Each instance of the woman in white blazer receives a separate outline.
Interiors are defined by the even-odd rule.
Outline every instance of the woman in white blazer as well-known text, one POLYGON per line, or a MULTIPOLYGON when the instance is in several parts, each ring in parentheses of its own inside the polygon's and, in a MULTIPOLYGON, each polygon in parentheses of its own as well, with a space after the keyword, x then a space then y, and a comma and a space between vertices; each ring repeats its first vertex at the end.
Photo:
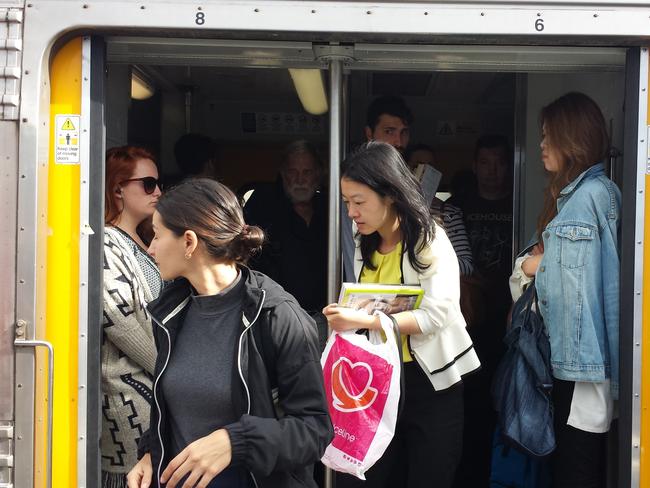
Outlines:
MULTIPOLYGON (((366 487, 401 486, 410 488, 435 486, 440 488, 451 487, 462 450, 463 418, 462 376, 479 368, 480 364, 466 329, 459 303, 459 271, 457 258, 444 230, 432 221, 418 183, 396 150, 388 144, 371 142, 347 158, 342 167, 341 190, 348 212, 356 227, 355 276, 358 282, 419 285, 425 290, 420 309, 393 314, 402 336, 403 365, 405 380, 405 403, 398 422, 395 435, 384 456, 366 473, 366 487)), ((323 311, 334 330, 380 329, 379 317, 361 310, 354 310, 330 304, 323 311)), ((336 482, 343 487, 363 485, 351 476, 341 475, 336 482)))

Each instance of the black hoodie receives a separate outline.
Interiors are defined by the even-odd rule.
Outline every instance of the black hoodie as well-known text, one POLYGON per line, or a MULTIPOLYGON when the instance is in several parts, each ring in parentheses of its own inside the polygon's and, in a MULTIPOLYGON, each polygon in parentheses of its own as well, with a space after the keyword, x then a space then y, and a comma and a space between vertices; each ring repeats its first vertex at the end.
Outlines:
MULTIPOLYGON (((313 479, 313 463, 320 459, 333 434, 325 397, 316 330, 313 320, 300 307, 293 297, 265 275, 242 267, 242 277, 245 281, 241 334, 234 353, 235 366, 232 381, 232 403, 239 416, 238 421, 224 427, 228 432, 232 448, 231 466, 240 467, 250 472, 254 483, 259 488, 316 486, 313 479), (263 333, 254 337, 269 337, 273 343, 274 361, 266 361, 276 369, 267 373, 260 340, 253 337, 255 328, 269 328, 263 333), (284 413, 278 419, 272 396, 271 380, 277 386, 280 411, 284 413)), ((143 436, 139 445, 139 457, 150 451, 153 470, 153 486, 157 486, 163 470, 170 461, 168 422, 164 399, 160 393, 159 380, 164 371, 190 302, 191 287, 187 280, 180 278, 164 289, 159 298, 150 303, 148 308, 152 316, 158 353, 154 374, 154 402, 152 406, 150 428, 143 436)))

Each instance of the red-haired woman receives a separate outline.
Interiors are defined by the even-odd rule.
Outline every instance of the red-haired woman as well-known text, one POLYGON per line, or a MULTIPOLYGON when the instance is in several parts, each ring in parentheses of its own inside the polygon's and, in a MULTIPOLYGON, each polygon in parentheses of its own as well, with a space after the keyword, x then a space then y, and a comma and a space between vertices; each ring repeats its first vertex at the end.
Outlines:
POLYGON ((156 354, 150 318, 146 310, 147 303, 157 297, 161 290, 162 282, 157 266, 145 250, 147 245, 137 231, 138 226, 152 216, 161 191, 158 182, 158 172, 151 153, 139 147, 126 146, 109 149, 106 160, 104 259, 104 290, 103 339, 101 353, 103 423, 101 440, 102 462, 102 487, 107 488, 126 488, 126 474, 137 461, 137 441, 148 427, 153 372, 156 354))

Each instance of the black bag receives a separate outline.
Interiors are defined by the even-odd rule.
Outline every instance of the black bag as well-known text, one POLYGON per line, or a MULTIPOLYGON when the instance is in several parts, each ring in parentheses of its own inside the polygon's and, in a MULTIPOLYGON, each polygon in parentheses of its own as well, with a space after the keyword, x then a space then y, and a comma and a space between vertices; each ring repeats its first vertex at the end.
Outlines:
POLYGON ((533 457, 523 453, 509 445, 504 443, 503 435, 497 425, 493 438, 490 478, 490 488, 551 488, 551 481, 550 460, 546 458, 533 457))
POLYGON ((526 454, 539 457, 548 456, 555 448, 555 439, 553 425, 553 407, 551 399, 552 380, 550 360, 550 345, 542 319, 538 311, 535 287, 533 282, 513 305, 512 324, 504 339, 507 350, 499 365, 495 374, 492 392, 501 430, 505 441, 526 454))

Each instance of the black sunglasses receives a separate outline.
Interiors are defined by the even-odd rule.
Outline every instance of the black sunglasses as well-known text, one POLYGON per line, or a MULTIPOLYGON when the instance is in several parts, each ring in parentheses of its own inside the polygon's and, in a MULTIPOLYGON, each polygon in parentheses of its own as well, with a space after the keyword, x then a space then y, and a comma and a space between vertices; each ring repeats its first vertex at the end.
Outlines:
POLYGON ((155 191, 156 187, 160 188, 162 191, 162 183, 157 179, 153 177, 147 176, 148 177, 135 178, 124 180, 120 183, 120 185, 124 183, 135 181, 141 181, 143 185, 144 190, 146 194, 151 194, 155 191))

